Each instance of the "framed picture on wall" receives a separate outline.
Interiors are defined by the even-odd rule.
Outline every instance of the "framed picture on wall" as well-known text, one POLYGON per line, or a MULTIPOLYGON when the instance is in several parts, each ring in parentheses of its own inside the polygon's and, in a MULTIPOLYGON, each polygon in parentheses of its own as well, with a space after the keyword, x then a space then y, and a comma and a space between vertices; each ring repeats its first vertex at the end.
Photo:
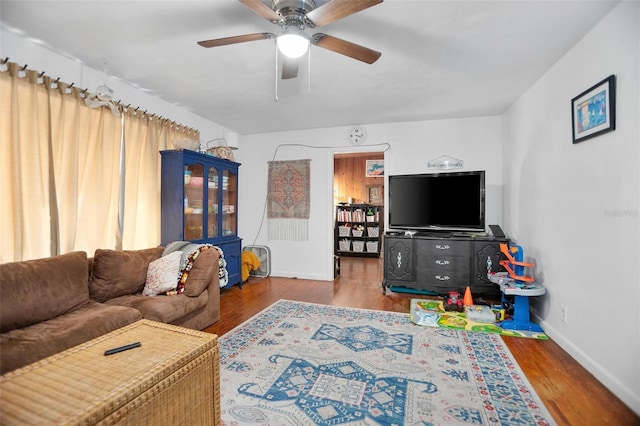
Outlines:
POLYGON ((616 84, 615 75, 611 75, 580 94, 572 99, 572 124, 573 144, 577 143, 613 130, 615 130, 616 108, 616 84))
POLYGON ((383 185, 368 185, 366 189, 367 189, 367 204, 383 204, 384 200, 384 189, 383 185))
POLYGON ((384 159, 378 160, 366 160, 366 168, 365 177, 380 177, 384 176, 384 159))

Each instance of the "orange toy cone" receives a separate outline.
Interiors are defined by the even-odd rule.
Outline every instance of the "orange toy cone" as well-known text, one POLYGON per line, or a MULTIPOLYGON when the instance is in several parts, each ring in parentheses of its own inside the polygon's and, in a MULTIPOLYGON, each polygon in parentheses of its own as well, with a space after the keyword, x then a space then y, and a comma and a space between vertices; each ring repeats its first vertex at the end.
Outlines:
POLYGON ((471 287, 467 286, 465 292, 463 302, 464 307, 473 305, 472 295, 471 294, 470 288, 471 287))

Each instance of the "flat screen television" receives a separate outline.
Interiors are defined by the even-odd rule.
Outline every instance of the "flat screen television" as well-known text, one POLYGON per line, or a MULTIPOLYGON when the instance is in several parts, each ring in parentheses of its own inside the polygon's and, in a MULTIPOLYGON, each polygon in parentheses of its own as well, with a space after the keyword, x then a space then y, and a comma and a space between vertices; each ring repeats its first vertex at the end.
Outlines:
POLYGON ((399 175, 389 175, 389 229, 412 230, 458 231, 485 232, 485 171, 470 171, 466 172, 450 172, 423 174, 399 175))

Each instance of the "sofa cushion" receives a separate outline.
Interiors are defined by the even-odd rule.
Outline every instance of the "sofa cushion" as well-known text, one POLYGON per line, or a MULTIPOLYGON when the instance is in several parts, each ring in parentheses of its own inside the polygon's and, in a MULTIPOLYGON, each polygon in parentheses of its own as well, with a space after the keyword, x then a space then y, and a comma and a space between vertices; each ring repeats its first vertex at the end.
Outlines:
POLYGON ((181 259, 181 252, 173 252, 169 254, 151 262, 148 267, 145 285, 142 293, 146 296, 154 296, 168 292, 177 288, 181 259))
POLYGON ((216 286, 217 284, 217 278, 219 252, 214 249, 208 249, 201 252, 199 256, 195 260, 184 285, 184 289, 183 294, 192 297, 199 296, 208 286, 211 280, 216 280, 216 286))
POLYGON ((149 263, 159 258, 163 251, 162 247, 129 251, 97 249, 94 255, 91 276, 89 280, 89 293, 91 299, 100 302, 104 302, 112 298, 130 294, 136 294, 142 291, 146 278, 149 263))
POLYGON ((87 259, 87 253, 79 251, 48 258, 8 263, 0 265, 0 328, 2 333, 34 324, 56 317, 76 309, 89 301, 87 259))
POLYGON ((115 298, 104 303, 112 306, 116 305, 134 308, 142 313, 142 318, 165 323, 172 323, 186 316, 203 309, 206 309, 208 300, 208 294, 205 290, 197 297, 189 297, 184 294, 172 295, 161 295, 154 297, 148 297, 141 294, 137 295, 128 295, 115 298))
MULTIPOLYGON (((7 332, 0 335, 0 374, 16 369, 95 338, 141 319, 141 314, 137 310, 119 306, 110 306, 88 300, 85 305, 80 308, 66 314, 58 316, 50 320, 7 332)), ((86 258, 83 264, 86 268, 86 258)))

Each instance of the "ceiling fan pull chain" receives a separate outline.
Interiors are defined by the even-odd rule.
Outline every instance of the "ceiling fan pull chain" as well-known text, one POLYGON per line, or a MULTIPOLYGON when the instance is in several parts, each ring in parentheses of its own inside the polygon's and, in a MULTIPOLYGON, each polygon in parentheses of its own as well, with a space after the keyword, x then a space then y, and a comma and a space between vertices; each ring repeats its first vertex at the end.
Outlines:
POLYGON ((309 49, 308 53, 307 51, 308 65, 308 93, 310 96, 311 92, 311 49, 309 49))
POLYGON ((278 50, 277 45, 274 41, 275 61, 275 70, 274 74, 275 78, 275 100, 277 103, 279 99, 278 96, 278 50))

